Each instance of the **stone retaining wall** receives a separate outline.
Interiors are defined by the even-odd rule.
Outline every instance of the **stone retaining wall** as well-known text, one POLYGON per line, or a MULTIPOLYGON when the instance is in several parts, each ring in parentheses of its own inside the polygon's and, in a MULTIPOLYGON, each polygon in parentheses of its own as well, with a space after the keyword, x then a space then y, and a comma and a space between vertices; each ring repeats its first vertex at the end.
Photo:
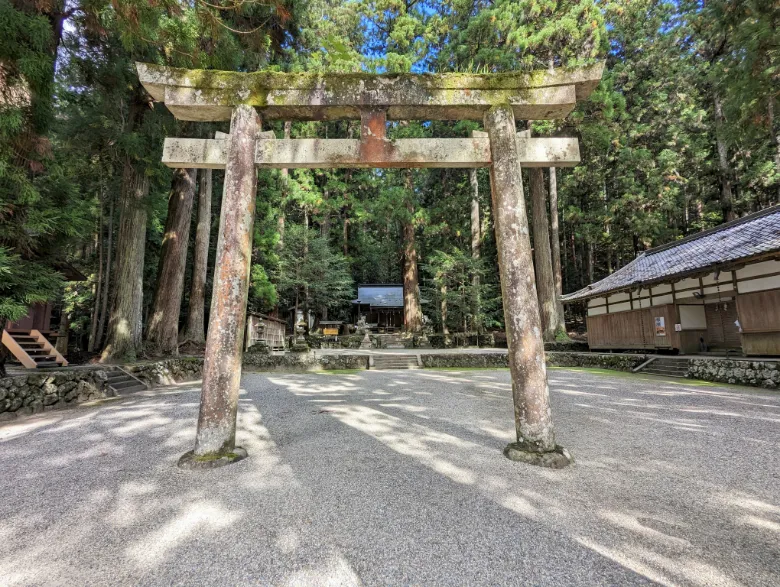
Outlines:
POLYGON ((255 353, 245 353, 243 360, 243 366, 249 370, 279 372, 301 372, 325 370, 353 370, 366 369, 368 364, 368 357, 364 355, 324 355, 315 357, 312 353, 289 353, 282 355, 255 353))
MULTIPOLYGON (((0 379, 0 421, 50 410, 70 407, 86 401, 106 398, 115 395, 105 384, 112 367, 96 366, 60 371, 35 372, 0 379)), ((687 360, 687 377, 708 381, 764 387, 772 389, 780 387, 780 363, 772 360, 748 360, 691 358, 687 360)), ((365 355, 324 355, 316 357, 310 353, 290 353, 282 355, 247 353, 244 357, 244 365, 248 371, 283 372, 302 372, 328 370, 361 370, 367 368, 369 358, 365 355)), ((164 385, 201 378, 203 358, 182 357, 123 366, 127 371, 151 386, 164 385)), ((575 352, 546 352, 547 363, 551 366, 600 368, 621 371, 631 371, 647 359, 647 355, 585 353, 575 352)), ((420 355, 424 368, 505 368, 509 366, 507 353, 436 353, 420 355)))
POLYGON ((569 367, 577 367, 598 368, 629 372, 638 366, 649 358, 645 355, 588 353, 570 352, 546 352, 546 358, 548 366, 569 367))
POLYGON ((150 362, 144 362, 123 366, 124 369, 148 385, 152 386, 163 385, 168 385, 178 382, 200 379, 202 374, 203 358, 195 357, 179 357, 150 362))
MULTIPOLYGON (((567 352, 546 352, 547 364, 552 366, 601 368, 622 371, 630 371, 646 359, 645 355, 625 355, 567 352)), ((492 352, 493 353, 433 354, 421 354, 421 359, 424 367, 439 368, 508 368, 508 354, 492 352)))
MULTIPOLYGON (((105 384, 109 374, 114 368, 110 366, 97 365, 61 370, 32 371, 28 374, 0 378, 0 421, 14 419, 19 416, 25 416, 51 410, 72 407, 84 402, 112 397, 117 394, 105 384)), ((172 384, 181 381, 200 379, 203 360, 199 358, 189 358, 183 357, 123 366, 124 369, 151 386, 172 384)))
POLYGON ((504 353, 490 352, 492 353, 466 353, 458 354, 452 353, 430 354, 420 354, 423 367, 430 368, 504 368, 508 367, 508 355, 504 353))
POLYGON ((105 385, 108 372, 105 368, 62 371, 48 371, 44 373, 36 372, 29 375, 22 375, 0 378, 0 421, 50 410, 64 408, 86 401, 109 397, 113 392, 105 385))
POLYGON ((692 358, 688 362, 688 377, 709 381, 756 386, 774 389, 780 386, 780 368, 777 361, 767 360, 702 359, 701 359, 692 358))

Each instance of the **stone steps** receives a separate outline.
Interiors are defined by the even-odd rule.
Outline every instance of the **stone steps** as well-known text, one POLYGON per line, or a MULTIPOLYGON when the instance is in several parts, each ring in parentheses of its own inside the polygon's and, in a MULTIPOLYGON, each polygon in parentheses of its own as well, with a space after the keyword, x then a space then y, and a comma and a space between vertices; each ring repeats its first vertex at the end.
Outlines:
POLYGON ((420 364, 417 355, 376 354, 371 356, 370 369, 377 370, 414 369, 420 368, 420 364))
POLYGON ((385 334, 383 335, 378 335, 378 339, 382 341, 382 347, 389 349, 405 349, 402 338, 396 334, 385 334))
POLYGON ((688 371, 688 361, 684 360, 667 359, 659 358, 650 363, 640 371, 643 373, 667 377, 680 378, 686 378, 688 371))
POLYGON ((117 369, 109 374, 107 378, 107 386, 117 394, 123 393, 123 394, 147 390, 148 386, 140 380, 121 370, 117 369))

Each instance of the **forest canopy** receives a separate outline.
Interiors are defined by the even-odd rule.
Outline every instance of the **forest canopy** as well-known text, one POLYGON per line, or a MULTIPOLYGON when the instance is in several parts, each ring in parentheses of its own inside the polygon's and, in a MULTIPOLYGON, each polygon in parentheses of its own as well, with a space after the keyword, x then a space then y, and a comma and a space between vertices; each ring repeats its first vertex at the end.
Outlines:
MULTIPOLYGON (((549 202, 549 235, 536 230, 531 239, 551 241, 558 291, 572 292, 624 266, 642 251, 780 202, 780 125, 778 107, 780 48, 780 6, 773 0, 370 0, 195 0, 0 0, 0 321, 17 320, 36 302, 52 302, 59 331, 70 331, 73 349, 102 354, 105 360, 136 357, 140 353, 175 352, 182 341, 202 343, 209 303, 219 221, 223 173, 169 169, 160 162, 164 136, 209 138, 229 125, 180 122, 142 89, 133 66, 136 60, 181 67, 242 71, 321 72, 504 72, 607 63, 601 85, 563 121, 517 121, 534 136, 569 136, 578 138, 583 162, 576 168, 527 172, 529 207, 533 189, 549 202), (72 264, 87 281, 66 281, 62 263, 72 264)), ((259 170, 249 309, 288 318, 299 308, 319 319, 348 319, 359 283, 404 283, 420 306, 407 311, 407 326, 445 332, 479 332, 504 326, 486 171, 451 169, 259 170)), ((359 124, 352 122, 279 122, 264 125, 279 138, 358 138, 359 124)), ((481 126, 473 122, 391 122, 390 137, 465 137, 481 126)), ((567 314, 570 331, 579 317, 576 305, 567 314)))

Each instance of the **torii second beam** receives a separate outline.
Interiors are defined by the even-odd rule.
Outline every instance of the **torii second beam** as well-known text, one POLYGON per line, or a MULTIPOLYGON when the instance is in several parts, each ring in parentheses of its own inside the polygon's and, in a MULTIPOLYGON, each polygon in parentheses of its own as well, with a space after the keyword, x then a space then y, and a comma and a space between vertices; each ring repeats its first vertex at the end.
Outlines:
MULTIPOLYGON (((281 139, 263 138, 266 133, 256 140, 255 163, 258 168, 394 168, 422 167, 431 168, 469 168, 488 167, 491 163, 490 146, 488 137, 458 138, 411 139, 387 140, 384 149, 372 150, 368 159, 365 150, 361 151, 361 141, 354 139, 281 139)), ((165 138, 162 162, 172 168, 193 168, 224 169, 227 161, 228 139, 205 139, 165 138)), ((531 138, 517 137, 517 144, 521 167, 572 167, 580 162, 578 141, 574 138, 531 138)))

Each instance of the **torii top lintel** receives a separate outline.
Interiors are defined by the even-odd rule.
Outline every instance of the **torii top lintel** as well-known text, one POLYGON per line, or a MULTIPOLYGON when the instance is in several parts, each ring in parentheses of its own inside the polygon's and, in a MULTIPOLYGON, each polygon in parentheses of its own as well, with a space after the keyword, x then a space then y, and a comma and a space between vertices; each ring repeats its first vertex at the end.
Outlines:
POLYGON ((359 119, 362 110, 383 109, 388 120, 482 120, 484 113, 495 104, 510 103, 517 119, 562 119, 574 108, 576 101, 586 99, 602 79, 603 63, 576 69, 557 69, 526 73, 472 74, 398 74, 237 72, 180 69, 142 63, 136 63, 140 81, 155 100, 163 102, 177 119, 193 121, 229 121, 233 107, 242 103, 253 106, 268 120, 318 120, 359 119))

